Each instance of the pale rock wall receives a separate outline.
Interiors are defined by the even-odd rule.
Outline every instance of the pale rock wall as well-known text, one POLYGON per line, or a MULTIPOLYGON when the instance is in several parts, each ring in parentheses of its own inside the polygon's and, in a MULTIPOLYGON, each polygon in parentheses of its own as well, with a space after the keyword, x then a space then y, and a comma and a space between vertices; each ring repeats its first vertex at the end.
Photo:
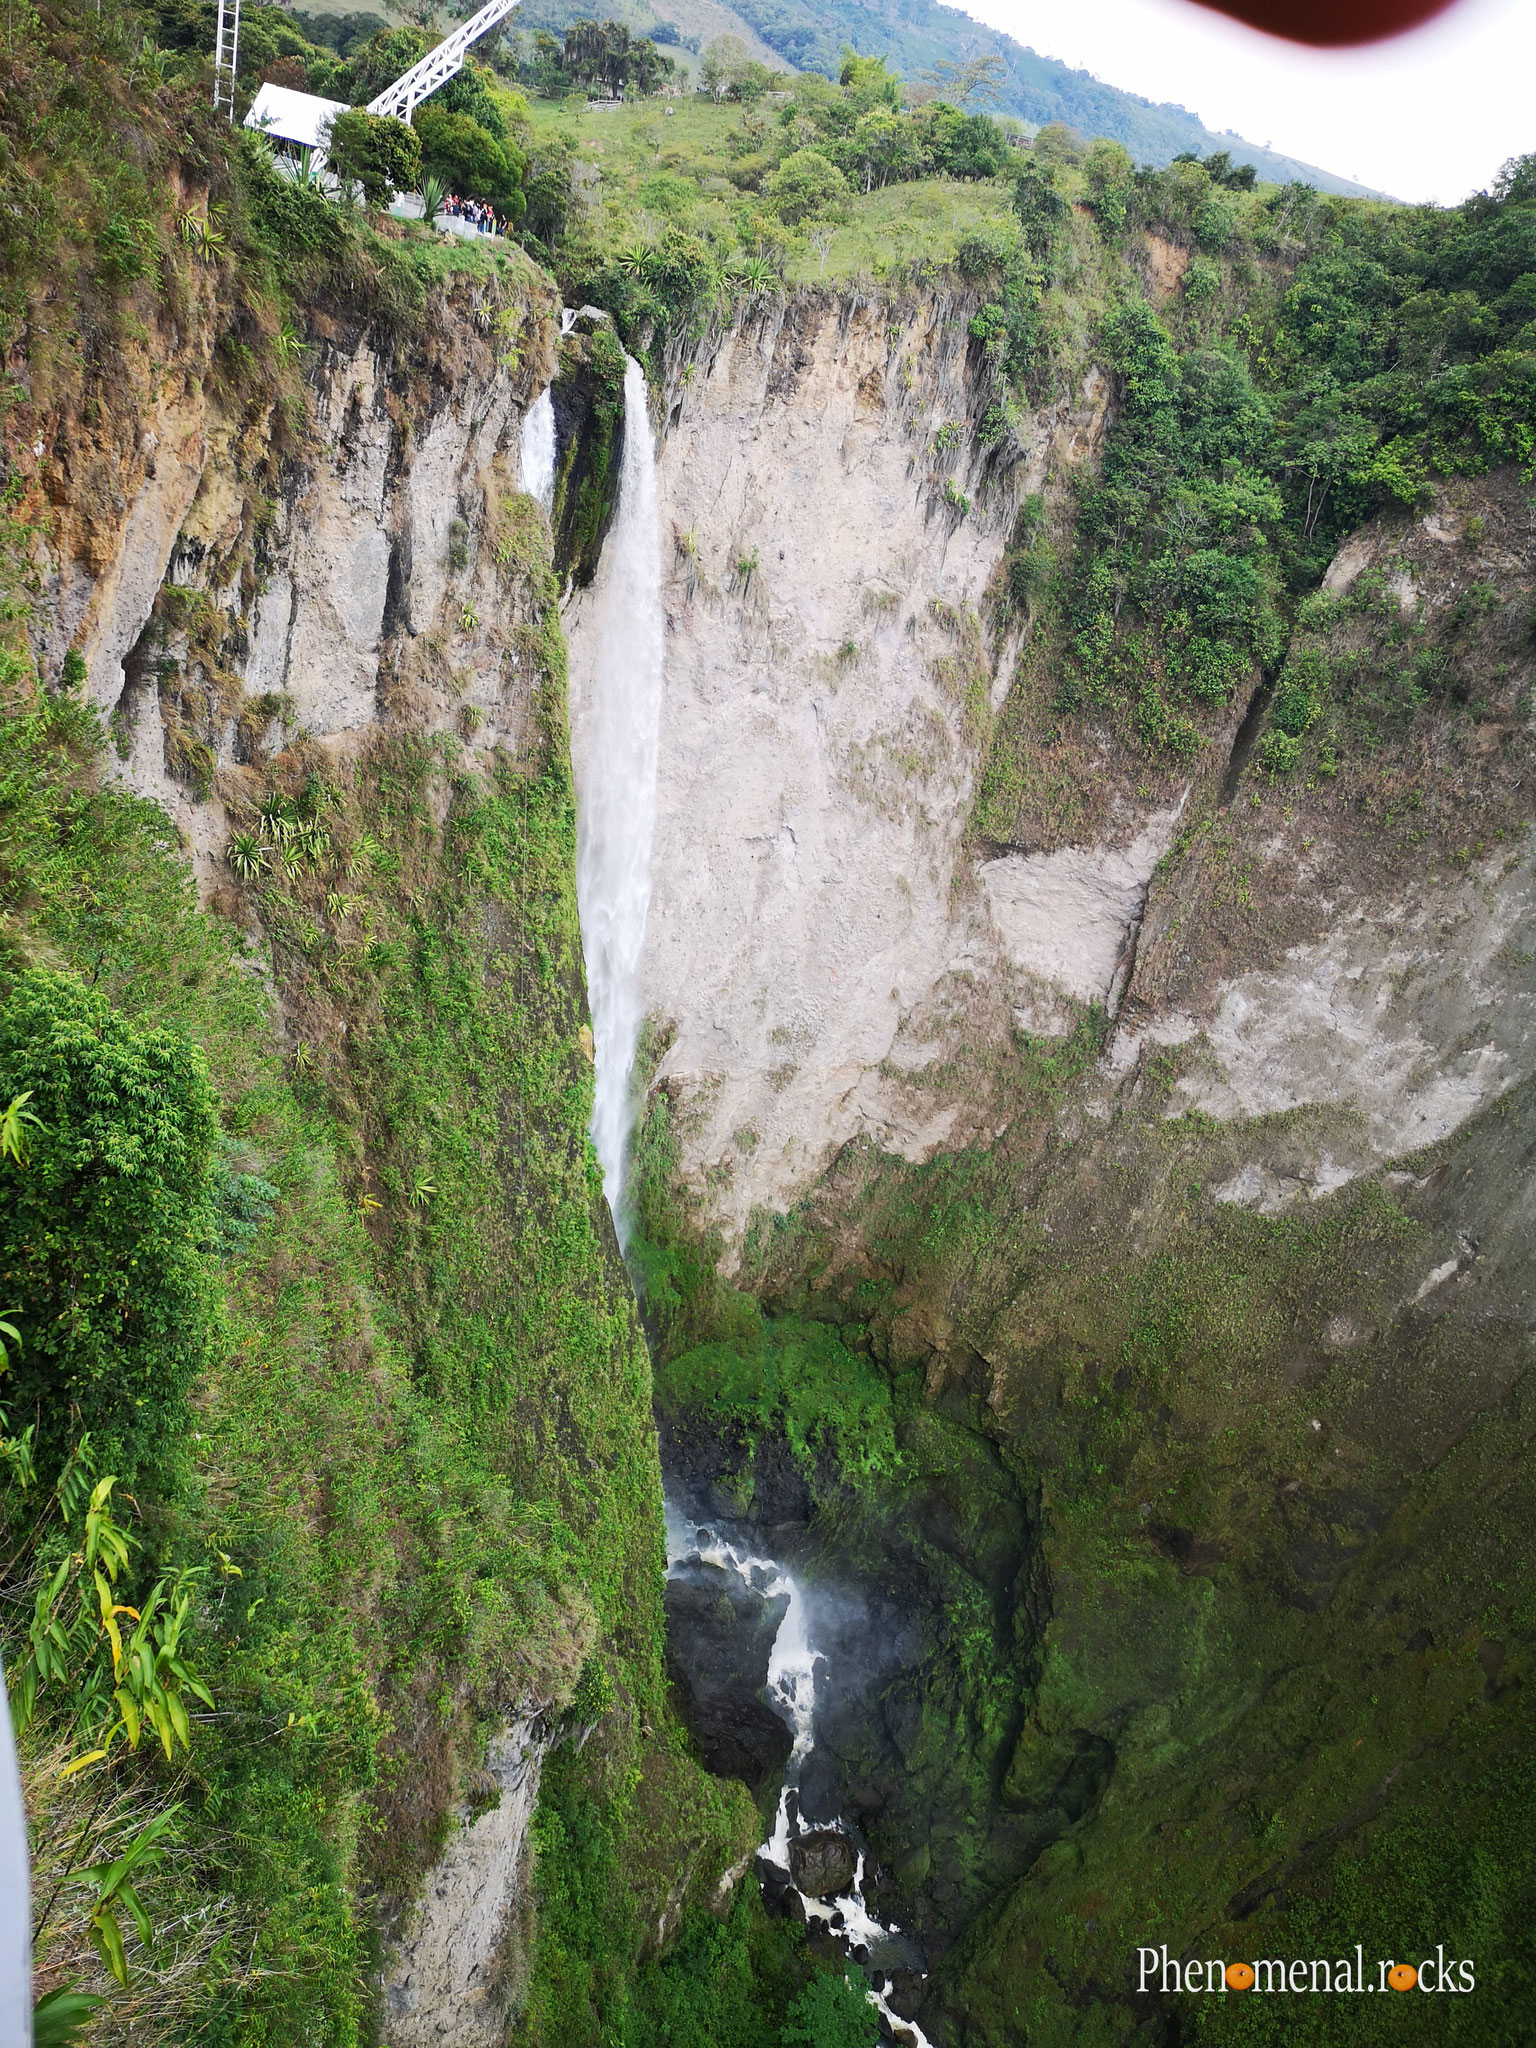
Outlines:
MULTIPOLYGON (((1107 395, 1095 372, 1074 402, 1031 421, 1022 458, 1000 475, 971 440, 984 368, 967 332, 967 305, 936 294, 901 307, 808 295, 731 329, 676 387, 660 458, 663 563, 669 629, 652 905, 643 975, 648 1012, 677 1031, 659 1076, 679 1100, 684 1169, 733 1243, 756 1206, 785 1207, 858 1134, 916 1160, 973 1133, 962 1105, 921 1078, 964 1030, 978 980, 1024 1014, 1058 1009, 1061 995, 1105 995, 1158 849, 1133 825, 1125 849, 1085 850, 1075 874, 1051 877, 1068 915, 1079 897, 1105 927, 1062 971, 1017 901, 1029 883, 1010 854, 978 871, 959 851, 988 720, 1007 687, 1015 645, 994 645, 983 599, 1008 544, 1021 496, 1096 447, 1107 395), (971 509, 944 500, 947 479, 971 509)), ((575 733, 594 658, 585 603, 578 595, 567 614, 575 733)))
MULTIPOLYGON (((255 787, 263 762, 302 733, 339 757, 354 755, 383 721, 400 712, 428 730, 458 729, 472 758, 525 746, 530 710, 500 592, 490 536, 504 501, 521 489, 518 441, 524 407, 553 367, 553 308, 541 308, 546 329, 515 376, 481 343, 459 376, 424 377, 363 338, 323 344, 310 377, 311 453, 286 465, 284 489, 268 509, 246 475, 251 450, 233 447, 231 426, 203 380, 191 376, 157 405, 122 481, 119 532, 99 565, 77 555, 58 570, 63 641, 86 658, 89 698, 113 725, 121 781, 164 805, 189 847, 203 893, 217 884, 228 833, 249 822, 239 803, 241 779, 255 787), (222 614, 216 676, 200 672, 186 636, 155 617, 155 601, 165 585, 205 593, 222 614), (215 786, 198 790, 167 753, 167 721, 188 715, 218 770, 215 786), (184 687, 190 679, 210 712, 186 713, 184 687), (463 521, 463 560, 450 561, 451 525, 463 521), (283 701, 267 716, 251 710, 259 698, 283 701), (180 683, 166 683, 165 666, 181 668, 180 683)), ((486 323, 459 307, 470 335, 486 323)))
MULTIPOLYGON (((1135 973, 1149 886, 1184 817, 1214 806, 1243 715, 1238 703, 1192 785, 1162 810, 1122 799, 1101 844, 977 849, 965 830, 989 718, 1006 697, 1019 645, 991 631, 985 594, 1007 548, 1020 497, 1097 454, 1109 394, 1092 371, 1072 403, 1027 422, 1017 463, 1001 474, 965 432, 941 453, 941 429, 977 418, 984 370, 968 343, 964 307, 938 293, 909 304, 808 295, 735 327, 669 383, 660 467, 668 638, 653 899, 643 975, 648 1012, 674 1035, 656 1076, 674 1101, 682 1174, 734 1263, 754 1210, 786 1211, 854 1137, 914 1160, 993 1137, 956 1081, 956 1055, 1005 1051, 1012 1033, 1061 1034, 1094 1002, 1117 1012, 1135 973), (971 501, 967 516, 943 498, 946 477, 971 501)), ((1446 1134, 1535 1068, 1531 855, 1527 853, 1443 885, 1412 875, 1317 906, 1321 935, 1228 976, 1187 1006, 1140 993, 1115 1028, 1093 1092, 1101 1117, 1157 1048, 1186 1047, 1193 1058, 1167 1109, 1241 1122, 1313 1105, 1335 1112, 1307 1170, 1276 1177, 1262 1154, 1222 1192, 1270 1208, 1319 1194, 1446 1134)), ((1372 529, 1349 538, 1325 583, 1337 592, 1377 560, 1397 564, 1400 535, 1372 529)), ((568 612, 574 704, 590 686, 591 650, 579 595, 568 612)), ((1399 607, 1434 601, 1432 571, 1393 568, 1399 607)), ((1306 907, 1316 860, 1297 844, 1289 887, 1306 907)), ((1429 552, 1454 538, 1441 507, 1422 522, 1429 552)))
POLYGON ((392 2048, 495 2048, 507 2038, 510 1992, 523 1979, 525 1958, 510 1951, 531 1924, 530 1856, 527 1832, 537 1798, 540 1768, 549 1738, 537 1716, 516 1718, 488 1747, 486 1767, 497 1788, 497 1803, 472 1820, 467 1812, 429 1876, 412 1925, 389 1960, 384 1981, 384 2038, 392 2048))

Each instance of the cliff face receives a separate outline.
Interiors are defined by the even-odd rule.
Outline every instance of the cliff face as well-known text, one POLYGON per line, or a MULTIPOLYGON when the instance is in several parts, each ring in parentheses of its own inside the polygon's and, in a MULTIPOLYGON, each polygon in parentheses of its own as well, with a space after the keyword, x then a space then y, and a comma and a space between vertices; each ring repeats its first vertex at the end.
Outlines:
POLYGON ((457 736, 472 764, 527 751, 533 736, 531 699, 497 577, 513 543, 500 531, 508 502, 519 492, 518 433, 523 407, 552 374, 557 330, 551 281, 528 265, 445 292, 408 348, 323 320, 311 340, 304 453, 282 467, 279 487, 258 473, 274 428, 270 413, 244 416, 221 395, 209 362, 186 351, 153 374, 148 363, 120 396, 113 446, 80 476, 66 447, 56 489, 65 507, 90 497, 105 502, 86 531, 77 518, 63 522, 40 643, 45 666, 74 645, 86 661, 89 698, 111 725, 125 783, 162 803, 186 835, 204 893, 215 887, 224 844, 265 764, 301 732, 336 760, 353 759, 390 720, 457 736))
MULTIPOLYGON (((1346 539, 1270 670, 1253 669, 1187 762, 1137 759, 1107 714, 1060 712, 1048 645, 988 604, 1025 490, 1044 489, 1048 531, 1069 550, 1071 463, 1095 457, 1109 387, 1088 381, 1074 409, 1027 424, 1018 469, 1001 478, 971 437, 953 436, 956 516, 933 453, 941 421, 975 419, 980 371, 955 308, 939 296, 916 307, 805 300, 735 330, 674 389, 662 463, 674 536, 656 895, 645 964, 677 1147, 675 1193, 768 1311, 810 1312, 888 1374, 905 1477, 844 1558, 884 1584, 914 1569, 901 1532, 936 1471, 928 1417, 972 1435, 1041 1511, 1033 1552, 998 1595, 995 1646, 1028 1666, 1011 1724, 946 1710, 933 1672, 915 1723, 909 1686, 887 1686, 849 1797, 890 1881, 884 1905, 943 1955, 919 2016, 949 2042, 1077 2039, 1085 1995, 1108 2040, 1185 2023, 1130 1989, 1137 1942, 1230 1958, 1351 1941, 1423 1941, 1465 1858, 1420 1856, 1416 1828, 1481 1847, 1516 1897, 1519 1822, 1493 1818, 1526 1737, 1530 1615, 1502 1564, 1533 1539, 1519 1475, 1529 1454, 1530 1118, 1536 1055, 1536 848, 1530 827, 1533 509, 1512 472, 1436 486, 1427 509, 1379 518, 1346 539), (1011 1856, 980 1908, 965 1847, 913 1815, 928 1754, 974 1763, 978 1798, 1011 1856), (1268 740, 1282 692, 1319 675, 1335 693, 1302 773, 1268 740), (1005 845, 975 828, 970 805, 1007 744, 1018 799, 1005 845)), ((721 1443, 719 1485, 749 1499, 738 1446, 721 1443)), ((1518 1939, 1501 1909, 1484 1947, 1518 1939)))
MULTIPOLYGON (((990 605, 1023 499, 1044 489, 1061 516, 1075 465, 1093 459, 1105 420, 1106 378, 1090 368, 1075 402, 1026 420, 1007 471, 972 435, 982 374, 964 303, 941 295, 889 305, 806 296, 732 329, 673 386, 663 457, 670 631, 646 1002, 672 1039, 656 1074, 676 1102, 683 1168, 709 1222, 738 1247, 753 1210, 787 1211, 856 1137, 915 1163, 996 1135, 1007 1115, 956 1061, 1005 1061, 1019 1036, 1050 1041, 1097 1003, 1118 1018, 1096 1087, 1101 1116, 1158 1049, 1198 1047, 1169 1108, 1240 1120, 1315 1107, 1329 1133, 1278 1176, 1259 1159, 1232 1181, 1231 1199, 1275 1202, 1280 1183, 1323 1192, 1388 1157, 1443 1137, 1533 1071, 1527 936, 1533 872, 1511 817, 1495 850, 1484 818, 1464 869, 1385 855, 1342 803, 1272 805, 1264 780, 1240 782, 1249 750, 1244 693, 1203 759, 1154 791, 1123 775, 1107 730, 1098 740, 1103 785, 1086 838, 1042 808, 1020 844, 993 845, 970 829, 971 800, 1027 634, 990 605), (1214 829, 1246 896, 1239 938, 1226 908, 1179 909, 1214 829), (1144 933, 1149 884, 1177 841, 1144 933)), ((1517 493, 1479 486, 1410 525, 1363 532, 1342 550, 1325 587, 1343 598, 1365 572, 1391 573, 1398 612, 1432 628, 1469 588, 1495 587, 1512 607, 1528 589, 1528 515, 1517 493)), ((1490 766, 1514 741, 1525 670, 1516 664, 1477 743, 1490 766)), ((575 688, 583 688, 585 651, 579 603, 570 618, 575 688)), ((1092 740, 1071 773, 1094 780, 1092 740)))
MULTIPOLYGON (((200 1737, 201 1785, 182 1826, 194 1850, 227 1801, 264 1816, 224 1874, 219 1925, 262 1927, 280 1967, 237 1992, 280 2039, 377 2022, 388 2041, 500 2039, 519 2010, 530 2040, 562 2039, 561 1986, 538 1974, 528 1825, 552 1751, 567 1795, 619 1842, 604 1911, 621 1978, 659 1917, 706 1904, 751 1833, 746 1800, 711 1784, 671 1739, 662 1668, 660 1489, 645 1348, 585 1138, 593 1083, 575 899, 564 658, 548 524, 518 474, 521 416, 556 365, 557 293, 544 272, 505 256, 447 272, 412 318, 348 318, 328 301, 289 340, 297 371, 282 394, 233 378, 218 352, 224 310, 213 278, 182 328, 150 307, 145 339, 51 395, 38 375, 19 453, 38 514, 28 528, 37 670, 82 754, 57 770, 84 812, 32 876, 5 871, 11 952, 87 976, 124 1014, 165 1020, 203 1045, 224 1116, 220 1170, 266 1191, 227 1272, 228 1356, 192 1396, 197 1424, 164 1541, 196 1558, 212 1525, 237 1574, 197 1615, 200 1666, 235 1718, 200 1737), (99 820, 115 821, 110 885, 76 877, 99 820), (253 1762, 238 1732, 272 1714, 298 1736, 253 1762), (72 701, 80 666, 109 741, 98 760, 72 701), (313 1909, 301 1928, 286 1917, 301 1888, 313 1909)), ((67 1839, 70 1815, 40 1778, 35 1839, 67 1839)), ((184 1959, 170 2011, 193 2012, 204 1980, 184 1959)), ((178 1910, 202 1910, 186 1857, 171 1861, 178 1910)))
MULTIPOLYGON (((755 1206, 786 1208, 848 1140, 862 1136, 913 1161, 980 1135, 989 1112, 938 1077, 967 1039, 1007 1032, 1011 1014, 1053 1013, 1052 964, 1080 996, 1102 993, 1168 827, 1127 825, 1124 846, 1099 849, 1046 881, 1086 922, 1064 943, 1030 921, 1030 880, 1010 855, 980 864, 961 851, 974 779, 1017 643, 988 633, 985 598, 1024 497, 1092 454, 1103 419, 1104 382, 1091 373, 1076 400, 1036 419, 1005 467, 972 440, 979 362, 965 297, 940 293, 890 305, 809 294, 731 328, 673 381, 660 464, 668 641, 653 896, 645 965, 646 1007, 675 1035, 657 1076, 677 1101, 685 1171, 706 1193, 707 1217, 737 1243, 755 1206)), ((574 694, 588 687, 589 648, 580 599, 568 615, 574 694)))

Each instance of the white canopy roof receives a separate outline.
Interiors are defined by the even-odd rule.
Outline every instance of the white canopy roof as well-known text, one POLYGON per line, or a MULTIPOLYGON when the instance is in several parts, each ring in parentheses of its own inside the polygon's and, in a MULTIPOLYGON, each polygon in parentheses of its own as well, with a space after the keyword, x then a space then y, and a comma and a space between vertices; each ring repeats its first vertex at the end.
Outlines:
POLYGON ((263 82, 246 118, 245 126, 261 130, 275 138, 318 149, 323 147, 322 132, 336 114, 348 111, 347 104, 263 82))

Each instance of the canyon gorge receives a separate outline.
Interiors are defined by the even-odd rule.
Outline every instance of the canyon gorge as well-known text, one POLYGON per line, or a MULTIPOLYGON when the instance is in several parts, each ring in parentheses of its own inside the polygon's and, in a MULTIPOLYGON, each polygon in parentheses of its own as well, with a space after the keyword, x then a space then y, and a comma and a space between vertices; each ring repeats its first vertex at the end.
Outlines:
MULTIPOLYGON (((1477 1999, 1389 2002, 1410 2039, 1519 2040, 1530 1971, 1532 1159, 1536 1128, 1536 849, 1531 822, 1536 536, 1528 439, 1364 469, 1315 517, 1301 454, 1263 439, 1293 397, 1294 296, 1355 246, 1356 201, 1219 265, 1160 214, 1116 230, 1075 165, 1013 243, 853 279, 786 279, 627 310, 632 272, 565 277, 509 242, 443 257, 428 229, 330 227, 208 146, 169 172, 184 211, 293 209, 315 267, 287 312, 188 244, 55 327, 41 286, 11 360, 3 809, 6 1099, 39 1111, 36 1185, 92 1189, 199 1170, 193 1208, 145 1240, 192 1261, 197 1352, 119 1413, 102 1369, 57 1365, 69 1419, 133 1496, 141 1564, 187 1594, 209 1706, 141 1800, 176 1822, 122 2005, 99 2037, 576 2048, 771 2044, 825 1980, 905 2048, 1378 2038, 1377 2023, 1139 1987, 1134 1957, 1476 1953, 1477 1999), (57 1163, 69 1070, 107 1048, 92 1084, 132 1135, 57 1163)), ((50 1984, 98 1967, 67 1844, 96 1818, 23 1735, 38 1887, 54 1871, 75 1919, 38 1947, 50 1984)), ((25 1305, 10 1424, 46 1414, 55 1323, 25 1305)), ((30 1221, 5 1240, 29 1288, 59 1242, 30 1221)), ((1488 199, 1489 235, 1536 236, 1536 196, 1488 199)), ((38 1434, 63 1515, 70 1444, 38 1434)), ((125 1306, 111 1342, 159 1323, 125 1306)))

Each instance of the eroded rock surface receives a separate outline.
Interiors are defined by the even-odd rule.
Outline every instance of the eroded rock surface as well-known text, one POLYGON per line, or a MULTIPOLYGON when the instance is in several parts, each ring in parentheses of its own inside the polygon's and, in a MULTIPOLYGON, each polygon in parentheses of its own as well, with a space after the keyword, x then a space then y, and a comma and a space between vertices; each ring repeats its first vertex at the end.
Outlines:
POLYGON ((497 2048, 506 2038, 511 1990, 522 1980, 532 1925, 531 1861, 527 1838, 547 1738, 537 1717, 522 1717, 489 1744, 486 1768, 495 1803, 477 1817, 461 1813, 459 1828, 432 1869, 412 1927, 392 1957, 384 1983, 385 2039, 391 2048, 497 2048))
MULTIPOLYGON (((1075 399, 1032 423, 1027 454, 1005 469, 966 454, 977 364, 961 304, 939 294, 903 315, 812 294, 729 332, 676 397, 659 457, 668 638, 653 894, 644 973, 647 1008, 677 1033, 660 1071, 681 1102, 685 1170, 733 1241, 756 1205, 785 1206, 848 1138, 863 1135, 914 1160, 976 1134, 976 1120, 954 1094, 916 1081, 970 1028, 973 989, 984 979, 1006 1030, 1010 1010, 1054 1009, 1050 958, 1012 933, 1020 920, 959 856, 982 734, 1007 681, 1013 645, 989 645, 980 612, 1024 493, 1037 489, 1050 462, 1082 461, 1096 448, 1107 392, 1095 371, 1075 399)), ((1104 1000, 1151 864, 1139 848, 1096 855, 1111 880, 1105 929, 1070 975, 1074 990, 1104 1000)), ((568 610, 575 746, 593 657, 583 598, 568 610)))

